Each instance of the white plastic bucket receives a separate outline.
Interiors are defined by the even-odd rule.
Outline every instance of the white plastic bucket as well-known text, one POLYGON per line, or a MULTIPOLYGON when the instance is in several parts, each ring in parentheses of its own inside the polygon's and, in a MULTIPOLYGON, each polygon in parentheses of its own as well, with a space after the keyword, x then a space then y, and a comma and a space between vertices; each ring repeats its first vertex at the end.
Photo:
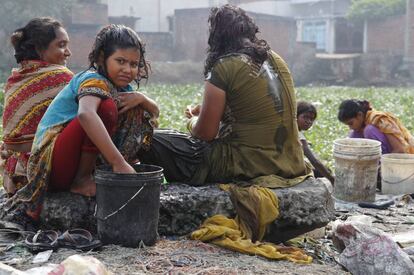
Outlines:
POLYGON ((375 140, 354 138, 348 138, 344 139, 339 139, 334 141, 333 155, 335 160, 335 175, 334 196, 338 199, 353 202, 364 202, 375 201, 375 195, 377 182, 379 162, 381 155, 381 143, 375 140))
POLYGON ((384 154, 381 159, 382 188, 382 194, 395 194, 393 195, 414 193, 414 154, 391 153, 393 154, 384 154))

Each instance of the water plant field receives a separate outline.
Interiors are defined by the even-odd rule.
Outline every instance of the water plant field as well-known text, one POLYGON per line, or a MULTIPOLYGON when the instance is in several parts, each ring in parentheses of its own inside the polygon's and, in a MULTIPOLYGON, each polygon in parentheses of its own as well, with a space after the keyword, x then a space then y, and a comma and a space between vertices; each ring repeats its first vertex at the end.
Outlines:
MULTIPOLYGON (((413 113, 414 101, 414 88, 377 88, 373 87, 367 88, 339 87, 299 87, 297 90, 297 99, 309 101, 315 103, 318 109, 318 117, 314 125, 305 135, 310 143, 312 143, 313 149, 329 166, 333 167, 332 148, 333 141, 338 138, 347 136, 348 128, 337 120, 337 110, 339 105, 342 100, 351 98, 364 99, 369 100, 376 109, 391 112, 397 115, 409 130, 414 134, 414 117, 413 113)), ((144 91, 155 100, 159 104, 161 112, 160 119, 160 127, 167 128, 172 128, 185 131, 185 122, 184 111, 187 105, 199 103, 202 99, 203 89, 203 85, 155 85, 149 84, 142 86, 140 90, 144 91)), ((0 113, 3 109, 3 93, 0 93, 0 113)), ((0 89, 2 90, 2 84, 0 84, 0 89)))
MULTIPOLYGON (((316 104, 318 109, 318 117, 313 127, 305 133, 308 140, 313 146, 313 148, 329 166, 333 167, 332 146, 335 139, 347 136, 348 128, 337 120, 337 110, 339 105, 342 100, 351 98, 364 99, 369 100, 376 109, 391 112, 397 115, 409 130, 414 134, 414 117, 413 113, 414 99, 414 88, 361 88, 339 87, 299 87, 297 90, 297 96, 298 100, 304 100, 312 102, 316 104)), ((141 88, 159 103, 161 110, 160 127, 165 127, 177 129, 185 131, 185 125, 184 110, 187 105, 199 102, 202 98, 203 87, 199 85, 148 85, 141 88)))

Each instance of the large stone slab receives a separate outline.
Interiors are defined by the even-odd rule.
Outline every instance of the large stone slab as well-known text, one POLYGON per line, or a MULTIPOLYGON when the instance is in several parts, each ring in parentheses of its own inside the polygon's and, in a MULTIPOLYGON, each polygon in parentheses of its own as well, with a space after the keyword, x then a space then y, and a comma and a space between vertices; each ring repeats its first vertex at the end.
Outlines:
MULTIPOLYGON (((279 199, 280 217, 269 227, 266 238, 271 241, 278 242, 283 241, 325 225, 335 218, 333 200, 328 189, 329 182, 324 179, 315 179, 311 178, 300 184, 291 188, 277 189, 273 190, 279 199)), ((159 235, 185 235, 196 229, 206 218, 216 214, 222 214, 230 216, 235 215, 228 193, 221 190, 215 185, 200 187, 193 187, 182 184, 171 184, 162 187, 160 202, 159 235)), ((70 228, 81 227, 96 232, 96 220, 94 216, 95 202, 94 198, 86 198, 82 196, 69 193, 54 193, 47 196, 41 218, 45 227, 63 230, 70 228)))

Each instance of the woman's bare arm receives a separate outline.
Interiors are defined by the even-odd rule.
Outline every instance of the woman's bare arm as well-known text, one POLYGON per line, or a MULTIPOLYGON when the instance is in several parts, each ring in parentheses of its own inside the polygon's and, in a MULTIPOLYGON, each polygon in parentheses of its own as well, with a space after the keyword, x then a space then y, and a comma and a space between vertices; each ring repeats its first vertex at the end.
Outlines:
POLYGON ((205 82, 205 88, 204 93, 203 102, 201 106, 200 114, 197 121, 191 130, 191 133, 193 136, 205 141, 210 141, 214 139, 217 135, 219 128, 220 122, 224 111, 226 100, 226 96, 225 91, 219 88, 208 82, 205 82))
POLYGON ((101 102, 100 98, 93 96, 83 96, 79 101, 78 118, 81 125, 84 130, 90 139, 96 146, 102 154, 106 160, 110 163, 114 172, 125 173, 135 173, 135 171, 125 160, 112 141, 110 136, 105 127, 101 119, 97 114, 97 110, 101 102))
POLYGON ((322 176, 326 177, 333 185, 334 183, 334 178, 329 170, 321 162, 314 154, 310 148, 306 140, 300 140, 302 144, 302 149, 303 147, 304 154, 309 160, 316 170, 320 172, 322 176))

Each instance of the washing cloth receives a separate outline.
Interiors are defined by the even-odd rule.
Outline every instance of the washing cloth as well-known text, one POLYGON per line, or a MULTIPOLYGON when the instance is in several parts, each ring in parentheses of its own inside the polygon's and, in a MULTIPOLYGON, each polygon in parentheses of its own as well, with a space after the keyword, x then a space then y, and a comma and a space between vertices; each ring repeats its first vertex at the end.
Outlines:
POLYGON ((228 218, 222 215, 216 215, 207 219, 200 228, 191 234, 191 238, 195 240, 200 240, 204 242, 209 242, 228 249, 251 255, 257 255, 274 260, 288 260, 297 263, 311 263, 313 258, 305 254, 302 250, 298 248, 282 246, 267 242, 262 242, 267 226, 279 216, 278 198, 270 189, 254 185, 246 187, 234 184, 220 185, 221 188, 230 192, 231 198, 236 211, 237 215, 234 219, 228 218))

